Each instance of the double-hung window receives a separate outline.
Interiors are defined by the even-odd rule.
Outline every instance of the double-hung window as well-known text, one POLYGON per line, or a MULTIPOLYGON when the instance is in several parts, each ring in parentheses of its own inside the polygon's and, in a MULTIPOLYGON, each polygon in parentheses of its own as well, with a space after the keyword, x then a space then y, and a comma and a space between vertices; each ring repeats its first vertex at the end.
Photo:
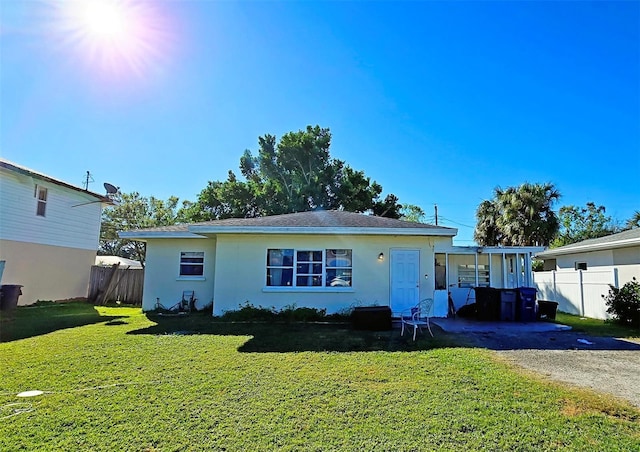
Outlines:
POLYGON ((39 186, 36 186, 36 194, 37 202, 36 215, 44 217, 46 212, 47 194, 47 188, 39 186))
POLYGON ((203 276, 204 272, 204 252, 198 252, 189 251, 185 252, 181 252, 180 257, 180 276, 203 276))
POLYGON ((270 287, 352 287, 352 250, 345 249, 306 250, 284 249, 267 249, 266 285, 270 287))

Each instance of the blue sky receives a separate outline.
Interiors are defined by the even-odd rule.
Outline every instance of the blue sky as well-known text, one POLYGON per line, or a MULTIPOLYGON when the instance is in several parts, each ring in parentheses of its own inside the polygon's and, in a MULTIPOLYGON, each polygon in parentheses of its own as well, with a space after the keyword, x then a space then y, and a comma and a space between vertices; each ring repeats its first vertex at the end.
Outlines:
POLYGON ((114 1, 137 19, 124 37, 120 36, 116 53, 83 25, 76 24, 75 2, 3 0, 0 4, 0 152, 2 157, 80 186, 87 169, 95 178, 89 189, 101 192, 105 180, 130 193, 194 200, 209 180, 224 180, 229 169, 238 172, 239 159, 245 149, 256 151, 258 135, 284 133, 317 124, 332 129, 332 155, 363 171, 404 202, 419 205, 432 217, 434 204, 438 204, 441 224, 459 228, 458 244, 471 244, 475 209, 483 199, 491 198, 493 187, 552 181, 563 195, 560 205, 604 204, 611 216, 624 222, 640 206, 640 2, 314 2, 114 1))

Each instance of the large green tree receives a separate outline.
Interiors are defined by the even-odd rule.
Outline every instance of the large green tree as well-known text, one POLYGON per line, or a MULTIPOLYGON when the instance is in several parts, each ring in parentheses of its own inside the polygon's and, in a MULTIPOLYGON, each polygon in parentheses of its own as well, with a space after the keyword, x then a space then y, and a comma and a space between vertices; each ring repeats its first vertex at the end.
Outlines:
POLYGON ((211 182, 199 195, 196 202, 187 204, 179 213, 179 219, 185 221, 199 221, 239 217, 252 217, 324 209, 341 209, 354 212, 371 211, 377 215, 399 218, 401 206, 394 195, 388 195, 381 200, 382 187, 362 172, 355 170, 342 161, 331 157, 330 153, 331 135, 329 129, 309 126, 304 130, 286 133, 278 141, 275 136, 266 134, 258 139, 259 148, 256 156, 247 149, 240 159, 240 171, 245 180, 240 180, 233 171, 229 171, 227 180, 211 182))
POLYGON ((558 247, 578 242, 584 240, 602 237, 614 233, 617 229, 611 217, 607 216, 605 207, 601 205, 597 206, 592 202, 588 202, 585 207, 579 207, 571 205, 561 207, 559 213, 560 229, 556 238, 552 243, 552 247, 558 247))
POLYGON ((419 223, 426 223, 426 214, 420 206, 411 204, 403 204, 400 212, 401 214, 400 219, 407 221, 419 223))
POLYGON ((499 187, 495 188, 493 199, 482 201, 476 212, 477 223, 474 233, 474 238, 481 246, 548 246, 557 233, 559 226, 559 220, 553 209, 553 205, 560 198, 560 194, 553 184, 549 183, 538 184, 525 183, 517 187, 509 187, 503 190, 499 187))
POLYGON ((179 198, 171 197, 166 201, 153 197, 143 197, 137 192, 130 193, 118 193, 113 197, 114 205, 103 209, 98 254, 103 255, 115 255, 140 261, 144 267, 146 247, 143 242, 119 238, 118 232, 137 229, 173 225, 178 221, 177 214, 179 198))

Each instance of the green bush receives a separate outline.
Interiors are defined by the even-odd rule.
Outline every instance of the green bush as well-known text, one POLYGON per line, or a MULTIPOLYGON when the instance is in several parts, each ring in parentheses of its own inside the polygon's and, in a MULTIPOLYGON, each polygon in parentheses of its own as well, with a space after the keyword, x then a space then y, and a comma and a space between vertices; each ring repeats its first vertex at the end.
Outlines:
POLYGON ((326 309, 322 309, 303 307, 298 308, 295 304, 291 304, 284 307, 278 314, 283 320, 297 322, 320 321, 324 320, 326 316, 326 309))
POLYGON ((274 307, 267 308, 262 306, 255 306, 248 301, 240 305, 238 310, 226 311, 219 318, 225 321, 269 321, 292 322, 345 321, 346 317, 336 314, 326 315, 326 309, 321 309, 306 307, 298 307, 294 304, 285 306, 282 310, 278 310, 274 307))
POLYGON ((267 321, 276 320, 277 312, 274 307, 268 308, 261 306, 255 306, 247 301, 243 305, 239 305, 239 309, 235 310, 225 311, 224 313, 220 318, 227 321, 267 321))
POLYGON ((615 322, 624 325, 630 326, 636 328, 640 328, 640 286, 635 277, 631 281, 627 282, 621 289, 610 285, 609 295, 603 296, 607 306, 607 313, 611 314, 615 322))

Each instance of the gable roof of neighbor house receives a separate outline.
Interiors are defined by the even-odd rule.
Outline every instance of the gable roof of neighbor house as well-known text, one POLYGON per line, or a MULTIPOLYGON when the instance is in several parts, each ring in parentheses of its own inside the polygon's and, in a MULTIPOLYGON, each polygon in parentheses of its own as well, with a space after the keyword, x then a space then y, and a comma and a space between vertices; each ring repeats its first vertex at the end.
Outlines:
POLYGON ((241 218, 227 219, 191 224, 178 225, 121 232, 119 237, 142 240, 152 238, 194 238, 220 234, 340 234, 357 235, 392 235, 453 236, 457 235, 457 229, 412 222, 343 211, 329 210, 331 211, 315 211, 251 218, 241 218))
POLYGON ((112 200, 106 196, 95 193, 72 185, 44 174, 17 164, 2 158, 0 158, 0 167, 26 176, 35 178, 63 187, 78 192, 91 196, 102 202, 112 204, 112 200))
POLYGON ((550 249, 537 254, 535 258, 546 259, 552 258, 561 255, 619 248, 633 246, 640 246, 640 228, 636 228, 599 238, 586 240, 554 249, 550 249))

